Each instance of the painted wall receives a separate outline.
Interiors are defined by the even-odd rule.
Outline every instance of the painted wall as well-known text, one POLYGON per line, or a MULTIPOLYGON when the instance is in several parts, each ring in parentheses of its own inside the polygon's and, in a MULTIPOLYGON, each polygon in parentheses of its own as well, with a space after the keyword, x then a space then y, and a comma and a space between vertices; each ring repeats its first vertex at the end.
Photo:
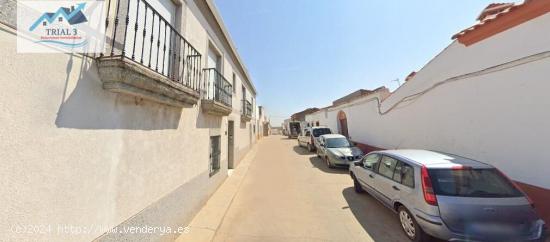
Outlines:
MULTIPOLYGON (((326 117, 322 111, 308 116, 308 120, 317 121, 338 131, 337 118, 338 111, 344 111, 347 117, 350 136, 355 141, 377 147, 389 149, 398 148, 417 148, 443 151, 457 154, 493 164, 517 181, 539 187, 532 194, 538 205, 550 204, 550 181, 547 177, 550 172, 550 151, 546 148, 550 141, 549 111, 550 103, 548 75, 550 77, 550 37, 546 30, 550 28, 550 13, 529 22, 494 36, 474 45, 466 47, 456 42, 453 43, 423 68, 414 78, 407 82, 378 106, 381 94, 371 95, 351 103, 329 108, 326 117)), ((546 219, 550 220, 550 208, 540 208, 546 219)))
POLYGON ((0 240, 55 241, 79 241, 124 239, 132 241, 171 240, 178 234, 166 234, 160 237, 156 234, 125 234, 123 239, 120 234, 104 234, 108 229, 126 226, 186 226, 198 210, 227 176, 227 120, 235 120, 235 161, 240 161, 256 140, 250 134, 250 122, 240 122, 240 82, 249 87, 243 80, 244 74, 236 70, 234 60, 228 56, 227 44, 192 0, 178 10, 183 19, 183 34, 203 56, 205 61, 209 40, 224 54, 223 74, 230 80, 233 72, 237 74, 237 92, 233 99, 233 113, 224 118, 202 114, 199 104, 189 107, 177 108, 103 90, 95 61, 80 55, 58 54, 16 54, 16 38, 13 30, 0 24, 0 80, 4 93, 0 98, 0 122, 4 128, 0 130, 0 155, 2 162, 0 169, 2 216, 0 223, 0 240), (213 135, 221 135, 221 170, 212 176, 209 175, 209 137, 213 135), (52 226, 53 232, 44 234, 13 233, 13 225, 36 226, 52 226), (91 228, 91 232, 57 233, 57 225, 91 228))
MULTIPOLYGON (((235 122, 235 167, 240 161, 256 141, 252 126, 254 119, 248 122, 241 121, 241 112, 243 96, 242 86, 246 87, 244 95, 249 102, 255 99, 256 94, 252 91, 253 89, 245 79, 245 75, 238 67, 230 53, 230 47, 225 40, 220 29, 215 27, 216 23, 214 17, 204 13, 210 11, 203 0, 193 0, 191 1, 183 1, 183 14, 186 20, 183 25, 183 30, 184 35, 190 43, 202 53, 206 53, 209 44, 214 46, 222 55, 223 59, 222 68, 222 72, 224 76, 228 81, 232 82, 232 75, 236 75, 235 89, 232 100, 233 108, 233 112, 226 118, 235 122)), ((227 148, 227 144, 222 144, 222 147, 227 148)), ((227 122, 223 121, 225 127, 227 122)))

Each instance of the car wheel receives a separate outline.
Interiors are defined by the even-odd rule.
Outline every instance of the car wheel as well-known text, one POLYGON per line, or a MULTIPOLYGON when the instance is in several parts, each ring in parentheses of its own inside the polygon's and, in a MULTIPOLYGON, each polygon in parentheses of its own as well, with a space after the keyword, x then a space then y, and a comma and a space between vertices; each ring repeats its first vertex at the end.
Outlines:
POLYGON ((427 241, 429 237, 425 233, 420 227, 412 215, 404 206, 400 206, 398 209, 398 214, 401 225, 402 228, 406 236, 411 240, 415 242, 427 241))
POLYGON ((548 237, 548 232, 545 227, 544 229, 543 227, 543 231, 539 240, 536 240, 536 242, 546 242, 548 237))
POLYGON ((364 189, 363 189, 355 176, 355 175, 352 174, 352 178, 354 183, 354 188, 356 193, 363 193, 365 192, 364 189))
POLYGON ((330 169, 334 168, 334 165, 331 163, 329 158, 327 157, 325 157, 325 160, 328 168, 332 168, 330 169))

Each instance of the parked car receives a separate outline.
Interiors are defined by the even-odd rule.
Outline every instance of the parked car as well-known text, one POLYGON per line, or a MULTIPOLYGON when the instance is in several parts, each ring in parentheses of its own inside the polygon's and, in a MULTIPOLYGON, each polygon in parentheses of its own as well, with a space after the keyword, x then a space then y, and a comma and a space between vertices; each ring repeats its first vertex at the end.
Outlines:
POLYGON ((315 127, 306 128, 298 138, 298 142, 299 146, 302 146, 307 147, 308 151, 312 152, 317 149, 319 142, 319 138, 321 135, 330 134, 332 133, 329 127, 317 126, 315 127))
POLYGON ((319 148, 317 150, 317 154, 320 158, 324 160, 329 168, 333 168, 336 166, 347 166, 358 160, 359 160, 363 157, 364 153, 350 141, 344 136, 339 134, 326 134, 320 136, 319 144, 319 148))
POLYGON ((477 161, 454 155, 424 150, 388 150, 372 152, 350 167, 350 174, 354 182, 355 192, 366 191, 390 209, 397 213, 403 230, 408 238, 414 241, 423 241, 428 235, 448 241, 543 241, 544 223, 536 213, 533 204, 526 194, 502 173, 493 166, 477 161))

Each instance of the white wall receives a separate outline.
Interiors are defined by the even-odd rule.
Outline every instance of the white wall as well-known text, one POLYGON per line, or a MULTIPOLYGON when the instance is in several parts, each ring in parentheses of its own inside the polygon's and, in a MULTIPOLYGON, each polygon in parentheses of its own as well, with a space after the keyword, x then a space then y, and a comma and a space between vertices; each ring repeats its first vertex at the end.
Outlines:
MULTIPOLYGON (((206 63, 206 56, 204 56, 207 52, 209 44, 213 44, 223 57, 222 72, 225 78, 232 83, 232 74, 236 73, 235 92, 232 98, 233 111, 228 117, 224 117, 222 123, 223 128, 227 126, 227 120, 234 120, 235 128, 235 166, 240 160, 247 152, 255 141, 255 136, 251 129, 253 120, 246 122, 241 121, 241 109, 243 97, 242 86, 244 85, 246 89, 246 99, 250 101, 255 94, 251 92, 252 88, 245 80, 245 74, 241 72, 231 56, 229 46, 224 39, 221 31, 213 25, 215 20, 212 16, 206 16, 202 13, 209 10, 205 9, 206 3, 198 3, 194 1, 183 1, 183 15, 185 19, 183 23, 183 35, 199 52, 203 53, 203 63, 206 63)), ((222 139, 222 152, 227 151, 227 139, 222 139)))
POLYGON ((550 13, 468 47, 455 42, 428 64, 411 80, 406 83, 383 102, 379 111, 376 95, 371 95, 351 103, 331 108, 326 119, 317 113, 312 119, 320 117, 321 123, 337 129, 336 118, 338 111, 343 110, 347 116, 349 132, 352 139, 359 142, 383 148, 419 148, 437 150, 458 154, 493 164, 518 181, 545 188, 550 188, 550 180, 546 177, 550 170, 548 159, 550 152, 546 147, 550 142, 549 110, 550 103, 548 75, 550 77, 550 58, 546 57, 531 62, 519 61, 503 69, 496 69, 492 72, 482 73, 430 88, 450 78, 496 66, 542 52, 550 51, 550 36, 544 31, 550 28, 550 13), (403 98, 427 90, 425 94, 414 97, 404 102, 400 102, 403 98))
MULTIPOLYGON (((84 241, 119 238, 115 234, 100 238, 107 229, 122 225, 143 226, 186 226, 192 217, 227 175, 227 120, 235 120, 235 164, 246 153, 255 140, 250 138, 250 122, 240 122, 240 93, 234 97, 232 114, 224 118, 203 114, 199 104, 182 108, 176 108, 121 94, 116 94, 103 90, 95 61, 80 55, 56 54, 16 54, 16 37, 14 31, 0 24, 0 81, 4 95, 0 95, 0 122, 4 128, 0 130, 0 183, 0 200, 2 215, 0 222, 0 240, 17 241, 84 241), (221 135, 221 170, 213 176, 209 176, 209 137, 213 135, 221 135), (21 234, 9 230, 15 225, 53 225, 54 233, 43 234, 21 234), (68 234, 55 232, 56 225, 97 226, 91 233, 68 234)), ((222 52, 224 59, 223 74, 230 79, 233 71, 237 74, 238 93, 244 74, 237 71, 219 32, 213 30, 192 0, 181 7, 183 34, 202 55, 205 66, 208 42, 212 41, 222 52)), ((126 240, 158 240, 157 235, 149 237, 142 234, 137 237, 125 237, 126 240)), ((167 241, 178 235, 172 234, 161 238, 167 241)))

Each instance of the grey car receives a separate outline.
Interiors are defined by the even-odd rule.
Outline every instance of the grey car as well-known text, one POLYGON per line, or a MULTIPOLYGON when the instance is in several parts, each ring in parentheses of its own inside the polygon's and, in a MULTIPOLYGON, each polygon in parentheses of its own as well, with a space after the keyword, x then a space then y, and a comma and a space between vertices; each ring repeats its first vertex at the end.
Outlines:
POLYGON ((366 191, 398 215, 403 231, 412 241, 422 241, 430 236, 450 241, 543 241, 545 224, 536 213, 533 204, 523 191, 497 169, 491 165, 451 154, 422 150, 388 150, 372 152, 350 167, 350 174, 354 182, 355 192, 366 191))
POLYGON ((319 137, 319 146, 317 150, 317 155, 324 160, 329 168, 333 168, 336 166, 348 166, 354 162, 361 159, 364 154, 359 148, 355 147, 353 143, 344 136, 339 134, 326 134, 319 137))

